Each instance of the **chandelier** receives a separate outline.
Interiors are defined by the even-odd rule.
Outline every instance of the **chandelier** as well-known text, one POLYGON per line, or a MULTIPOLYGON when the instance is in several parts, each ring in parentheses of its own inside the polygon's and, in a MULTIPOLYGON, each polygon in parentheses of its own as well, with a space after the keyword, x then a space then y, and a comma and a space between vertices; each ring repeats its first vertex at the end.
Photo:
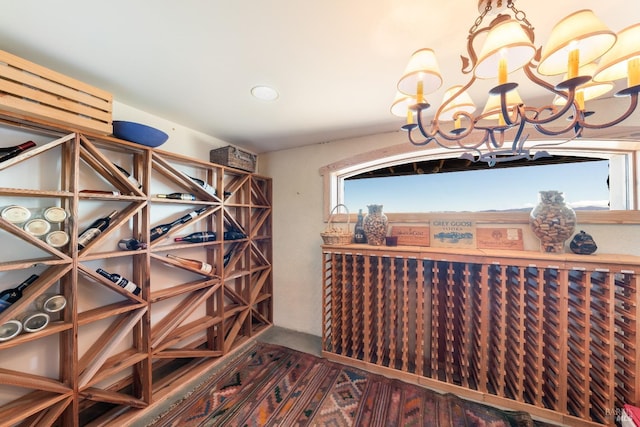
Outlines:
POLYGON ((408 139, 413 145, 422 146, 433 142, 443 148, 466 151, 461 157, 474 162, 483 161, 494 167, 496 163, 524 159, 532 160, 550 155, 543 147, 562 144, 581 136, 584 129, 605 129, 616 125, 630 116, 637 106, 640 87, 640 23, 626 28, 616 34, 607 28, 591 10, 580 10, 564 18, 554 26, 547 44, 539 49, 534 46, 534 29, 523 11, 517 9, 512 0, 480 0, 478 8, 480 12, 469 32, 467 47, 469 58, 462 56, 462 73, 471 75, 466 85, 454 86, 446 91, 441 105, 430 122, 426 123, 422 115, 430 106, 426 99, 427 95, 439 89, 443 82, 434 51, 428 48, 420 49, 413 54, 397 86, 398 93, 391 109, 392 113, 408 119, 402 129, 408 132, 408 139), (591 123, 586 120, 594 113, 585 110, 585 102, 607 93, 614 87, 614 81, 627 78, 627 86, 614 95, 628 98, 629 105, 626 111, 617 118, 606 123, 591 123), (556 97, 550 104, 539 107, 527 105, 521 99, 517 91, 518 84, 509 80, 509 74, 521 69, 530 81, 547 90, 556 97), (497 85, 490 90, 487 103, 481 114, 474 115, 476 107, 467 92, 477 79, 497 79, 497 85), (529 130, 550 137, 559 137, 564 140, 554 144, 526 145, 529 130), (513 15, 499 13, 486 27, 480 27, 486 15, 504 11, 513 15), (562 82, 554 85, 540 77, 564 75, 562 82), (474 43, 481 34, 485 39, 479 54, 475 51, 474 43))

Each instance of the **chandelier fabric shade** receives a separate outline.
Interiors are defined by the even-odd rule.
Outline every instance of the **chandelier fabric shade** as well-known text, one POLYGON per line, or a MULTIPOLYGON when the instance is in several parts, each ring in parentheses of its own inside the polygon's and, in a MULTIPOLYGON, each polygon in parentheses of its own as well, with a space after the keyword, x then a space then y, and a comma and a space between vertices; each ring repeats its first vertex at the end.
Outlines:
MULTIPOLYGON (((412 55, 403 75, 398 83, 397 89, 404 94, 419 97, 425 94, 429 94, 434 92, 441 87, 443 81, 435 54, 432 49, 425 48, 417 51, 412 55)), ((419 99, 418 102, 423 102, 419 99)))
POLYGON ((503 62, 503 72, 508 74, 521 68, 532 60, 535 54, 536 50, 521 24, 513 18, 497 25, 489 31, 487 37, 478 57, 478 61, 473 72, 477 78, 483 79, 487 79, 499 77, 501 62, 503 62))
POLYGON ((390 112, 394 115, 400 117, 407 117, 407 112, 411 110, 411 106, 415 103, 415 98, 411 96, 400 93, 402 92, 397 92, 394 100, 391 106, 390 112))
POLYGON ((464 91, 457 96, 454 95, 464 87, 460 85, 456 85, 447 90, 444 95, 442 104, 445 108, 441 111, 439 116, 440 120, 447 121, 454 120, 454 115, 460 112, 471 114, 476 110, 476 106, 468 93, 464 91), (447 103, 451 98, 451 103, 447 103))
POLYGON ((600 59, 598 68, 594 76, 595 81, 602 82, 613 81, 624 78, 628 79, 628 87, 632 87, 640 84, 640 23, 626 28, 620 31, 617 35, 617 41, 613 48, 610 50, 600 59))
POLYGON ((540 74, 548 76, 559 75, 565 73, 569 73, 570 78, 577 77, 570 71, 570 64, 573 60, 574 73, 582 65, 595 61, 611 48, 616 41, 616 35, 590 10, 580 10, 566 17, 554 26, 547 43, 543 48, 540 61, 537 70, 540 74), (571 57, 571 52, 578 57, 571 57))

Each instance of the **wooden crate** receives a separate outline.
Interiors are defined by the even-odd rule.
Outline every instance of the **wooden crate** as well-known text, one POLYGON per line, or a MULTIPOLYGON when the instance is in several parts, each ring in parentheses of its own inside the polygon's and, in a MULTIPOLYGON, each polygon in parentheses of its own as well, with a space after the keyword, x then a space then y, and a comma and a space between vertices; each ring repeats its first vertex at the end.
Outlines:
POLYGON ((79 130, 92 131, 102 134, 112 134, 112 94, 38 65, 4 51, 0 50, 0 109, 21 115, 26 119, 33 118, 44 120, 52 123, 66 125, 79 130))
POLYGON ((211 162, 251 172, 256 172, 257 157, 256 155, 245 151, 233 146, 227 146, 221 148, 210 150, 210 160, 211 162))

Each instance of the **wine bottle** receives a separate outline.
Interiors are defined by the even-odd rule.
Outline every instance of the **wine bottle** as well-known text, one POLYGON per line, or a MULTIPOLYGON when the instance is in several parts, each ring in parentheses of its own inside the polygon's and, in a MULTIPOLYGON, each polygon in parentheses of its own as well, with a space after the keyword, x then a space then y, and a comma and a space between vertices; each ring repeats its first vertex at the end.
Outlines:
POLYGON ((28 286, 34 282, 40 276, 33 274, 28 278, 17 286, 13 288, 7 289, 0 292, 0 312, 4 311, 21 298, 23 294, 23 290, 28 286))
POLYGON ((366 236, 364 232, 363 222, 364 220, 364 216, 361 208, 358 213, 357 220, 354 229, 354 243, 358 243, 363 244, 367 242, 366 236))
POLYGON ((132 251, 137 250, 146 249, 147 245, 146 243, 142 242, 137 239, 133 238, 126 238, 128 239, 123 239, 118 242, 118 245, 119 249, 132 251))
POLYGON ((209 274, 214 270, 212 265, 202 261, 192 259, 184 258, 170 254, 167 254, 166 256, 176 261, 180 264, 187 267, 197 270, 201 271, 202 273, 209 274))
POLYGON ((235 226, 228 226, 226 231, 224 232, 223 236, 224 240, 234 240, 243 239, 247 237, 247 235, 235 226))
POLYGON ((125 169, 117 164, 113 163, 114 166, 127 177, 128 180, 138 188, 140 189, 142 188, 142 184, 131 174, 125 169))
POLYGON ((163 194, 157 194, 157 198, 161 198, 179 200, 187 200, 192 201, 196 200, 196 198, 193 194, 187 193, 179 193, 175 192, 177 193, 163 194))
POLYGON ((118 274, 114 273, 113 274, 109 273, 104 270, 99 268, 95 271, 112 282, 137 296, 140 294, 141 290, 136 284, 132 282, 118 274))
POLYGON ((83 190, 79 191, 79 193, 84 194, 104 194, 118 196, 122 194, 118 191, 100 190, 92 190, 88 189, 90 190, 83 190))
POLYGON ((110 214, 103 218, 100 218, 96 220, 86 229, 82 232, 78 238, 78 249, 83 249, 87 244, 93 240, 109 227, 111 221, 119 211, 115 210, 110 213, 110 214))
POLYGON ((0 147, 0 162, 3 162, 15 157, 28 149, 37 146, 33 141, 28 141, 26 142, 15 146, 7 147, 0 147))
POLYGON ((211 194, 215 196, 216 194, 216 190, 204 181, 198 178, 190 177, 188 177, 192 180, 197 183, 206 191, 211 194))
POLYGON ((204 232, 198 232, 192 233, 186 236, 174 238, 174 241, 178 242, 199 243, 211 241, 216 241, 216 233, 211 231, 206 231, 204 232))
POLYGON ((206 211, 208 207, 204 207, 193 211, 170 223, 163 224, 155 227, 151 230, 150 235, 150 241, 153 241, 168 233, 172 228, 180 224, 183 224, 191 220, 206 211))

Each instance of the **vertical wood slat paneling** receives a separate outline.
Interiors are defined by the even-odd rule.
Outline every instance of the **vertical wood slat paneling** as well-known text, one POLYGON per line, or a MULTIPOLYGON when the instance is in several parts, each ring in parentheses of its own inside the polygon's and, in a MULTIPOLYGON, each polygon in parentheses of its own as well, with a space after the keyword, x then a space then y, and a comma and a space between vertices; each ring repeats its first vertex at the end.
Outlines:
POLYGON ((402 368, 403 371, 408 371, 409 367, 408 363, 409 361, 409 295, 408 272, 408 259, 402 258, 402 265, 401 275, 402 279, 402 326, 401 331, 402 341, 402 354, 401 352, 402 368))
MULTIPOLYGON (((376 325, 374 340, 376 344, 375 357, 375 363, 379 365, 383 365, 384 355, 384 349, 388 347, 385 343, 385 337, 387 337, 385 326, 387 326, 385 313, 387 308, 386 303, 387 299, 384 295, 385 285, 388 281, 388 277, 383 277, 384 270, 383 267, 383 263, 379 263, 379 279, 376 284, 377 286, 375 298, 376 315, 375 318, 375 327, 376 325)), ((389 259, 386 259, 387 263, 387 267, 389 259)))
POLYGON ((577 270, 568 271, 568 286, 567 349, 568 354, 567 367, 569 374, 567 378, 567 411, 582 417, 588 417, 588 406, 589 351, 588 342, 585 338, 588 334, 588 314, 584 309, 584 301, 588 299, 589 287, 584 284, 585 272, 577 270))
POLYGON ((567 333, 568 321, 567 319, 569 311, 568 302, 568 272, 565 268, 558 271, 559 319, 559 329, 558 333, 559 351, 559 362, 560 386, 558 392, 558 407, 561 412, 567 412, 567 383, 568 375, 566 375, 568 363, 568 347, 567 342, 568 338, 567 333))
MULTIPOLYGON (((371 267, 371 257, 363 257, 364 269, 361 275, 362 280, 358 280, 358 289, 362 289, 364 310, 363 313, 363 360, 371 363, 371 351, 372 327, 373 317, 372 312, 373 308, 372 303, 372 288, 376 288, 376 283, 380 283, 381 279, 380 273, 372 276, 371 267), (366 285, 370 283, 374 284, 374 286, 366 285)), ((380 260, 378 259, 376 264, 381 264, 380 260)))
POLYGON ((346 272, 346 264, 344 255, 339 255, 340 265, 340 288, 342 292, 341 299, 341 316, 342 322, 341 347, 341 351, 344 355, 349 354, 348 348, 349 344, 349 338, 351 335, 349 332, 349 325, 351 317, 349 313, 351 309, 350 305, 351 301, 349 294, 350 286, 345 278, 346 272))
POLYGON ((463 281, 461 288, 461 299, 460 304, 462 307, 460 323, 458 327, 463 338, 460 348, 460 355, 459 362, 462 366, 461 373, 461 385, 467 388, 471 387, 469 382, 471 365, 470 361, 472 352, 473 340, 473 329, 466 326, 474 320, 473 312, 473 308, 471 295, 473 287, 473 278, 472 265, 467 264, 464 266, 463 281))
POLYGON ((601 266, 566 264, 542 267, 524 262, 519 265, 501 265, 494 262, 455 262, 390 256, 341 254, 325 252, 323 271, 325 281, 323 317, 323 344, 326 351, 406 372, 553 411, 576 420, 590 419, 596 424, 613 425, 623 403, 640 403, 638 364, 639 339, 637 329, 639 303, 637 290, 638 280, 634 271, 601 266))
POLYGON ((614 272, 609 272, 607 284, 608 290, 609 310, 607 320, 607 333, 609 361, 609 368, 607 372, 607 380, 606 401, 612 403, 611 408, 615 407, 616 385, 616 368, 617 351, 616 330, 615 321, 617 316, 618 304, 616 297, 616 278, 614 272))
POLYGON ((452 299, 455 293, 454 274, 452 263, 446 263, 445 293, 442 296, 443 302, 442 306, 443 312, 444 334, 444 361, 445 381, 449 383, 454 383, 454 377, 456 373, 456 366, 454 363, 455 328, 453 324, 454 316, 454 307, 455 301, 452 299))
POLYGON ((397 266, 399 259, 394 259, 391 265, 390 293, 389 297, 390 301, 390 307, 389 314, 390 312, 389 333, 389 366, 395 369, 397 368, 397 361, 396 357, 397 353, 397 348, 396 344, 397 340, 397 314, 398 300, 397 277, 397 266))
POLYGON ((433 282, 432 291, 432 314, 431 321, 432 325, 431 334, 431 378, 439 379, 439 367, 440 350, 439 346, 440 318, 440 289, 438 264, 434 262, 432 265, 432 278, 433 282))
POLYGON ((480 335, 479 357, 480 363, 478 367, 479 371, 478 377, 479 379, 478 390, 484 392, 488 392, 488 365, 489 367, 488 346, 484 344, 489 342, 490 332, 489 328, 490 322, 490 315, 491 311, 489 293, 490 289, 489 280, 489 265, 482 265, 480 287, 480 308, 479 337, 480 335))
POLYGON ((361 351, 363 340, 362 329, 363 319, 363 307, 362 303, 363 297, 363 290, 364 286, 360 287, 357 281, 358 273, 358 263, 354 262, 355 255, 346 255, 347 269, 346 267, 347 281, 351 290, 350 294, 351 300, 351 319, 352 317, 351 327, 352 327, 350 336, 351 344, 351 353, 353 358, 361 358, 361 351))
POLYGON ((560 325, 559 318, 559 311, 558 302, 559 298, 557 286, 557 269, 548 268, 544 270, 542 278, 543 287, 542 290, 545 296, 543 304, 544 309, 543 314, 543 335, 544 339, 543 354, 543 387, 542 402, 545 407, 558 408, 558 391, 560 387, 559 380, 561 374, 559 371, 559 339, 558 334, 560 325))
POLYGON ((632 389, 617 389, 616 400, 620 405, 626 402, 637 402, 640 398, 638 391, 640 386, 638 382, 638 378, 640 374, 637 369, 638 363, 638 351, 640 351, 638 340, 638 332, 632 327, 638 323, 638 293, 633 291, 637 288, 637 279, 633 272, 626 271, 619 274, 619 278, 616 281, 616 298, 620 305, 620 310, 616 318, 616 342, 621 343, 617 348, 618 353, 616 360, 616 383, 623 383, 628 382, 637 386, 632 389), (636 390, 635 394, 632 390, 636 390))
POLYGON ((424 351, 425 345, 423 337, 424 337, 424 294, 423 290, 425 289, 424 282, 424 264, 419 260, 417 260, 417 273, 415 290, 416 296, 416 319, 415 338, 416 356, 415 360, 416 364, 416 374, 421 376, 424 375, 424 351))

